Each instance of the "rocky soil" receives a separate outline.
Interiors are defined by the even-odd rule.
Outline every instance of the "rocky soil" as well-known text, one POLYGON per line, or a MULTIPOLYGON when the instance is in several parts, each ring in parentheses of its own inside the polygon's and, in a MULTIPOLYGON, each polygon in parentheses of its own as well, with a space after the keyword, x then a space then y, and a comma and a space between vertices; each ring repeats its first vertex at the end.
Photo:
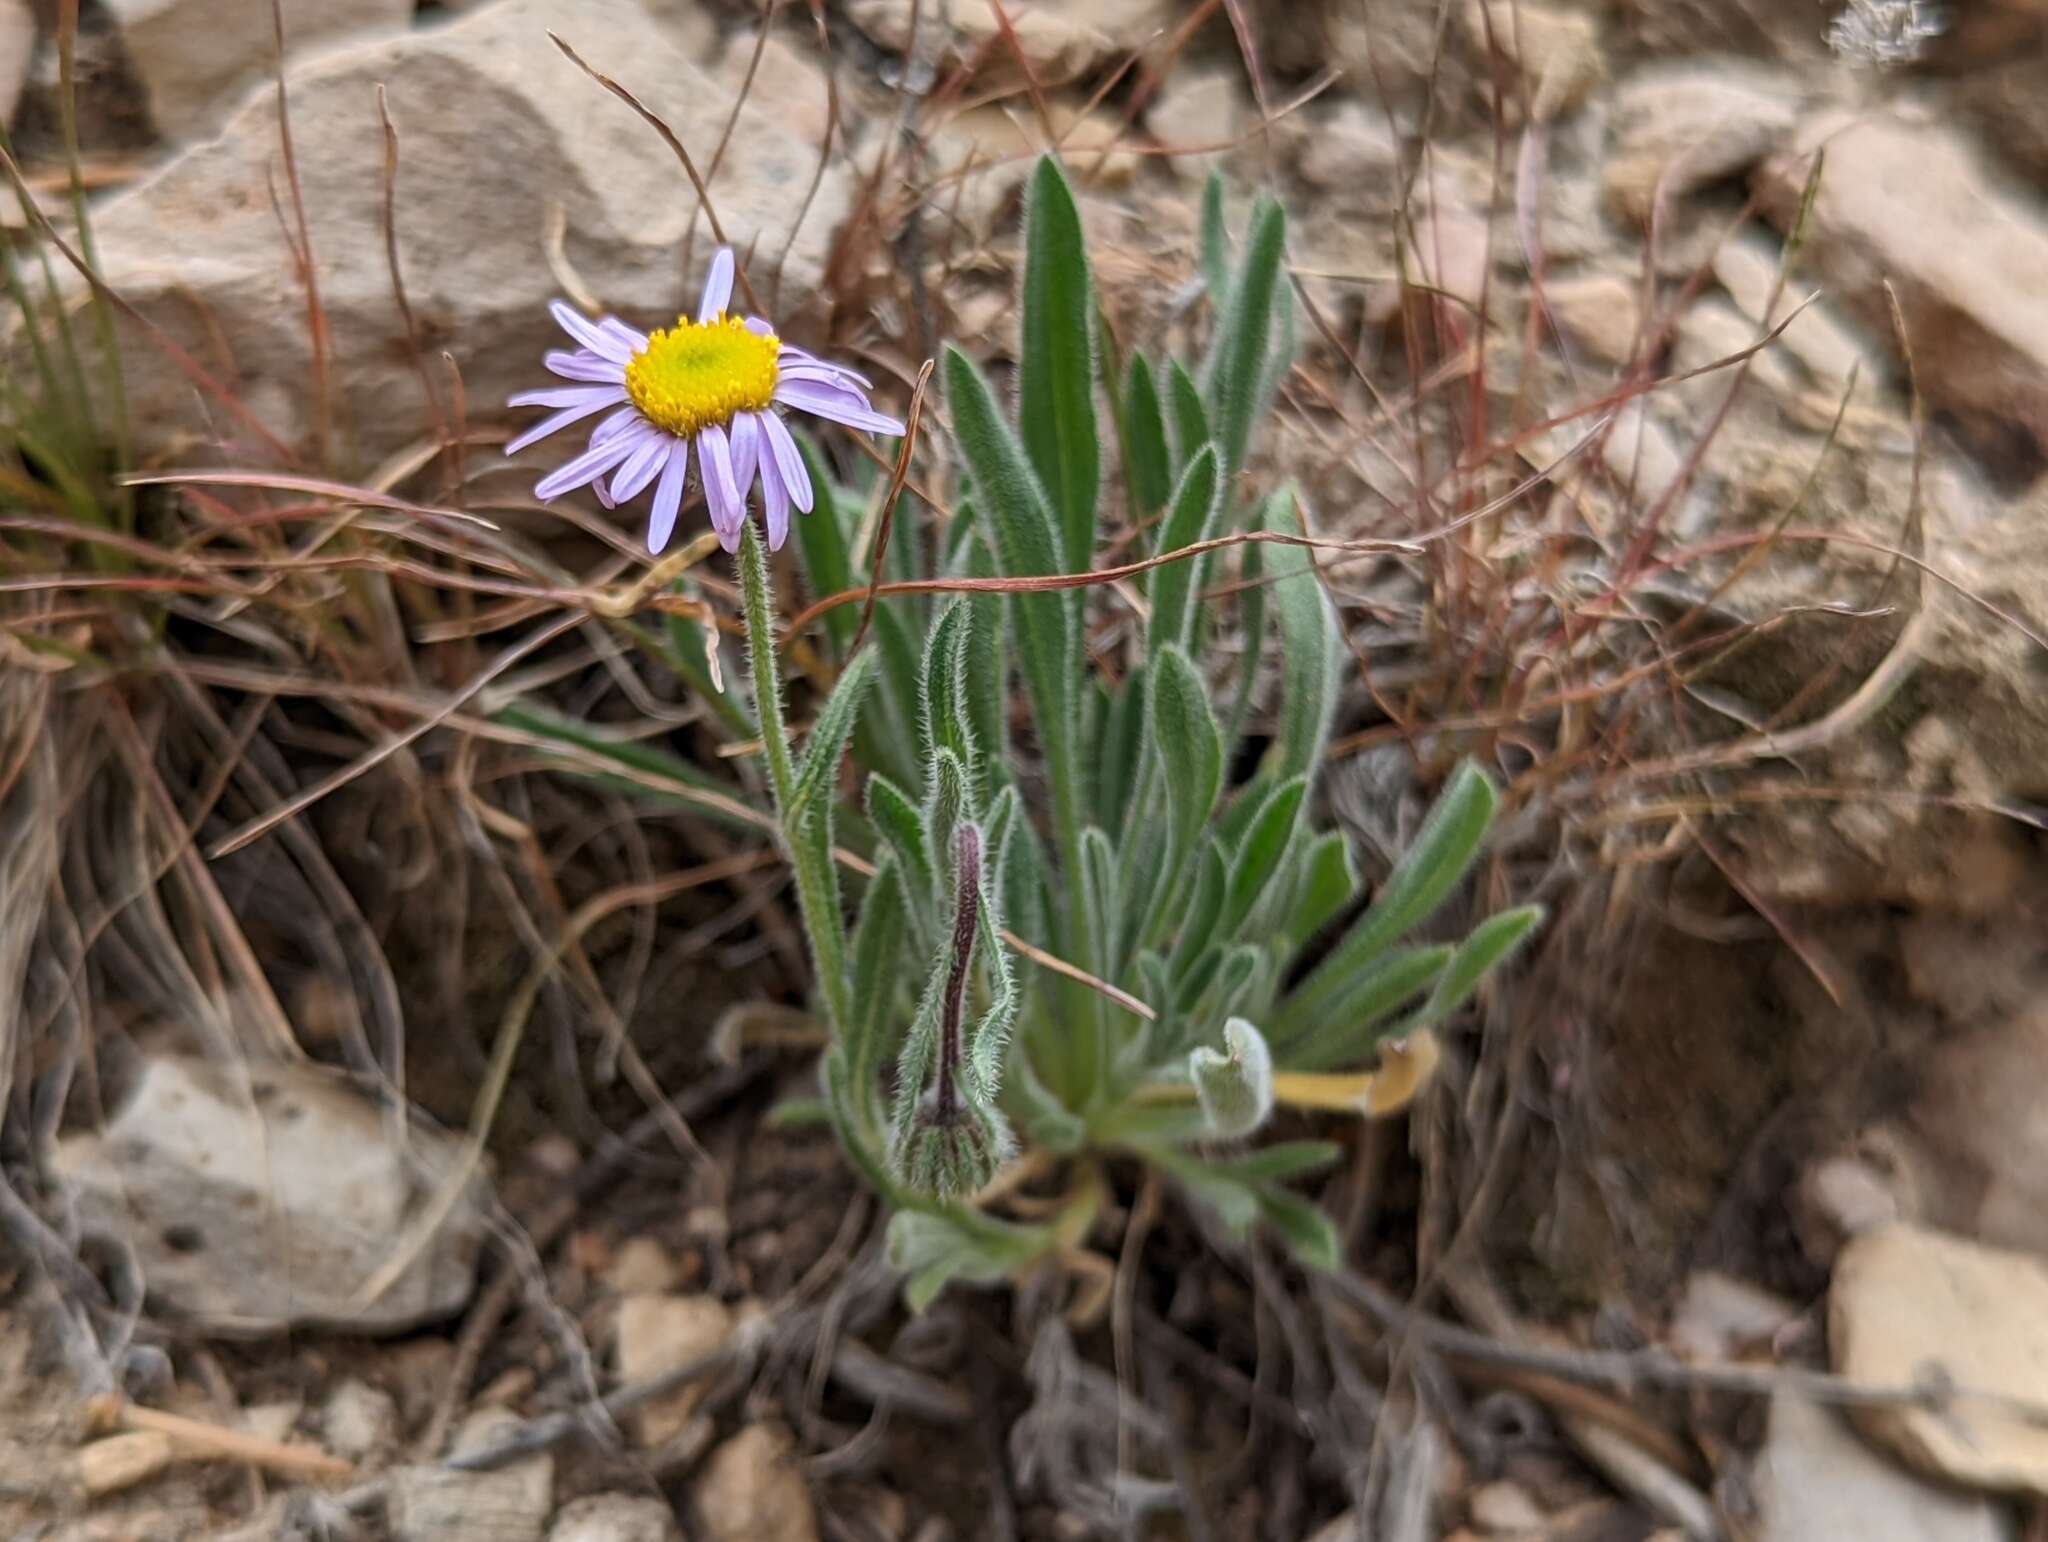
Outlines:
MULTIPOLYGON (((1032 154, 1056 145, 1080 184, 1109 325, 1125 348, 1194 327, 1197 190, 1220 166, 1234 211, 1267 185, 1289 206, 1304 359, 1284 390, 1272 473, 1301 481, 1316 536, 1432 535, 1430 561, 1330 568, 1363 661, 1332 801, 1371 844, 1432 759, 1483 741, 1521 777, 1517 837, 1560 914, 1542 957, 1464 1042, 1425 1116, 1358 1139, 1357 1263, 1410 1284, 1440 1265, 1420 1303, 1531 1351, 1655 1351, 1658 1366, 1738 1364, 1755 1384, 1606 1385, 1421 1339, 1410 1383, 1386 1373, 1412 1341, 1372 1330, 1373 1363, 1274 1386, 1259 1367, 1308 1321, 1267 1265, 1213 1266, 1185 1222, 1155 1232, 1151 1360, 1215 1352, 1217 1387, 1162 1415, 1120 1403, 1109 1329, 1030 1298, 901 1321, 887 1280, 841 1279, 869 1217, 824 1141, 759 1122, 800 1057, 689 1069, 708 1165, 643 1161, 653 1135, 553 1128, 545 1057, 521 1069, 541 1091, 486 1161, 427 1120, 399 1131, 357 1081, 300 1062, 229 1082, 186 1033, 153 1039, 106 1109, 66 1125, 52 1159, 83 1224, 121 1234, 149 1297, 133 1406, 86 1416, 50 1313, 64 1282, 0 1263, 0 1531, 35 1538, 333 1535, 541 1540, 1052 1537, 1131 1536, 1984 1539, 2047 1535, 2048 1064, 2048 706, 2048 6, 1669 0, 1242 0, 852 0, 812 8, 703 0, 286 0, 282 92, 268 8, 245 0, 104 0, 85 6, 75 56, 100 271, 121 298, 130 421, 146 464, 251 464, 272 435, 343 479, 395 484, 461 441, 461 492, 518 505, 532 474, 503 463, 504 397, 531 383, 556 294, 659 322, 719 236, 741 249, 794 337, 858 354, 898 399, 941 337, 1011 357, 1018 190, 1032 154), (1408 1489, 1309 1464, 1263 1467, 1244 1431, 1341 1421, 1384 1395, 1420 1433, 1389 1461, 1408 1489), (700 201, 674 151, 576 58, 666 122, 710 192, 700 201), (164 338, 247 405, 246 422, 211 410, 164 338), (1820 1371, 1890 1390, 1856 1399, 1820 1371)), ((0 109, 49 217, 64 229, 56 7, 0 0, 0 109)), ((428 1064, 412 1094, 456 1128, 480 1065, 428 1064)), ((725 1001, 758 994, 772 939, 705 988, 693 1054, 725 1001)), ((379 863, 336 840, 338 864, 367 887, 379 863)))

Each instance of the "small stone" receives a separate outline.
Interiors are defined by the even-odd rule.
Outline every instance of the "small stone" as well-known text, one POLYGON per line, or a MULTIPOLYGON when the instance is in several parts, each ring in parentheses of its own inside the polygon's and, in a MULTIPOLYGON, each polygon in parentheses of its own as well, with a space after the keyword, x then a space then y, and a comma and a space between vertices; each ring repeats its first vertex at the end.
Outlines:
MULTIPOLYGON (((715 1297, 707 1295, 634 1294, 619 1300, 616 1322, 615 1361, 620 1381, 628 1386, 659 1376, 716 1351, 734 1329, 732 1311, 715 1297)), ((687 1424, 711 1382, 707 1376, 682 1387, 669 1396, 644 1406, 637 1415, 641 1444, 657 1445, 679 1433, 687 1424)))
MULTIPOLYGON (((1829 1293, 1829 1343, 1836 1371, 1868 1385, 1907 1386, 1935 1377, 1948 1384, 2040 1405, 2048 1404, 2048 1265, 2040 1257, 1990 1248, 1950 1235, 1900 1223, 1852 1238, 1837 1258, 1829 1293)), ((1938 1410, 1898 1405, 1860 1409, 1855 1416, 1864 1432, 1928 1474, 1969 1486, 2048 1494, 2048 1429, 1980 1402, 1963 1398, 1938 1410)))
POLYGON ((682 1272, 674 1258, 660 1242, 650 1237, 633 1237, 621 1244, 613 1254, 602 1275, 605 1286, 621 1295, 652 1295, 672 1291, 680 1281, 682 1272))
POLYGON ((1481 1486, 1471 1496, 1468 1507, 1471 1523, 1484 1533, 1499 1536, 1512 1536, 1541 1530, 1546 1520, 1545 1513, 1525 1490, 1512 1482, 1498 1481, 1481 1486))
POLYGON ((1537 123, 1548 122, 1579 107, 1606 69, 1597 19, 1584 11, 1554 8, 1522 0, 1469 0, 1464 14, 1468 34, 1475 49, 1486 47, 1488 40, 1511 63, 1519 66, 1524 79, 1531 115, 1537 123))
MULTIPOLYGON (((1836 317, 1823 299, 1804 304, 1805 296, 1796 280, 1784 285, 1775 308, 1770 311, 1770 325, 1776 325, 1797 309, 1799 314, 1781 334, 1774 348, 1790 354, 1819 385, 1839 395, 1855 372, 1860 381, 1858 395, 1867 400, 1877 389, 1879 374, 1868 353, 1845 324, 1836 317)), ((1763 232, 1748 232, 1726 241, 1714 252, 1714 274, 1741 312, 1751 321, 1762 325, 1772 292, 1778 287, 1783 248, 1763 232)))
POLYGON ((1299 134, 1298 171, 1305 183, 1361 206, 1390 207, 1398 190, 1401 171, 1401 143, 1384 109, 1347 96, 1326 113, 1309 120, 1299 134))
POLYGON ((756 1423, 726 1441, 713 1452, 696 1487, 696 1504, 708 1542, 817 1542, 818 1531, 812 1502, 787 1433, 777 1426, 756 1423))
MULTIPOLYGON (((2001 187, 1968 137, 1939 122, 1909 121, 1902 117, 1825 118, 1801 132, 1801 146, 1825 146, 1825 169, 1804 230, 1812 261, 1872 331, 1890 337, 1893 293, 1911 343, 1916 377, 1929 406, 1952 416, 1957 434, 1994 470, 2028 481, 2048 462, 2048 298, 2035 277, 2048 269, 2048 221, 2035 200, 2001 187)), ((1814 153, 1804 149, 1773 159, 1760 175, 1759 192, 1772 219, 1787 229, 1798 216, 1814 153)))
POLYGON ((156 1431, 131 1431, 107 1437, 82 1446, 74 1457, 75 1473, 80 1489, 88 1496, 95 1497, 131 1488, 150 1479, 168 1467, 175 1458, 175 1447, 168 1436, 156 1431))
POLYGON ((1592 274, 1548 281, 1541 292, 1553 318, 1568 337, 1605 363, 1624 364, 1647 339, 1640 338, 1639 285, 1615 274, 1592 274))
POLYGON ((1006 7, 1008 28, 985 1, 938 6, 927 0, 848 0, 845 10, 852 23, 881 48, 900 54, 915 43, 923 67, 973 65, 976 82, 987 90, 1025 82, 1027 74, 1040 86, 1061 85, 1107 66, 1141 46, 1169 15, 1163 0, 1037 0, 1032 4, 1006 7))
POLYGON ((430 1185, 455 1169, 461 1147, 452 1137, 415 1125, 406 1152, 394 1145, 385 1113, 344 1077, 312 1065, 275 1064, 234 1076, 199 1058, 160 1055, 144 1063, 132 1095, 101 1132, 61 1140, 54 1162, 85 1223, 125 1236, 134 1247, 152 1294, 203 1330, 248 1335, 319 1323, 362 1332, 394 1332, 457 1312, 470 1296, 483 1229, 481 1181, 473 1178, 459 1191, 454 1206, 387 1289, 369 1301, 360 1292, 403 1242, 435 1192, 430 1185))
MULTIPOLYGON (((276 42, 271 5, 234 0, 103 0, 103 7, 119 31, 129 61, 147 99, 151 119, 167 140, 191 139, 216 126, 274 71, 276 42)), ((401 30, 411 23, 415 0, 284 0, 284 32, 288 56, 310 52, 353 36, 401 30)))
MULTIPOLYGON (((553 1502, 553 1458, 541 1452, 493 1470, 470 1472, 433 1464, 402 1467, 392 1471, 388 1510, 394 1542, 540 1542, 553 1502)), ((484 1448, 521 1421, 505 1410, 485 1408, 471 1415, 459 1429, 451 1449, 457 1455, 484 1448)))
POLYGON ((548 1542, 680 1542, 680 1534, 671 1507, 660 1499, 611 1494, 582 1498, 563 1507, 548 1534, 548 1542))
POLYGON ((1652 65, 1632 75, 1614 94, 1613 150, 1602 174, 1606 194, 1624 213, 1639 220, 1647 217, 1661 185, 1673 198, 1742 171, 1779 147, 1796 126, 1801 100, 1796 82, 1779 73, 1731 59, 1652 65))
MULTIPOLYGON (((748 100, 771 108, 781 128, 811 147, 822 150, 829 139, 831 97, 827 74, 813 51, 794 46, 779 33, 772 33, 761 47, 748 100)), ((740 82, 753 58, 753 43, 743 40, 730 48, 725 67, 740 82)))
POLYGON ((338 1456, 357 1462, 394 1446, 399 1426, 395 1401, 388 1393, 363 1381, 351 1378, 340 1383, 330 1393, 322 1411, 322 1428, 326 1447, 338 1456))
POLYGON ((1936 1487, 1889 1462, 1863 1442, 1837 1413, 1792 1395, 1781 1394, 1772 1399, 1767 1439, 1757 1464, 1756 1485, 1761 1514, 1757 1542, 1817 1542, 1821 1539, 1852 1539, 1856 1542, 2001 1542, 2007 1534, 1996 1504, 1987 1498, 1936 1487))
POLYGON ((30 75, 37 39, 36 15, 27 0, 0 0, 0 129, 10 125, 30 75))
POLYGON ((1146 110, 1146 124, 1155 138, 1169 151, 1181 151, 1170 157, 1175 170, 1204 175, 1223 150, 1235 145, 1254 115, 1237 70, 1214 66, 1182 67, 1172 74, 1146 110))
POLYGON ((1743 1358, 1768 1345, 1798 1314, 1791 1304, 1757 1286, 1714 1270, 1702 1270, 1688 1276, 1668 1332, 1670 1346, 1688 1360, 1718 1362, 1743 1358))

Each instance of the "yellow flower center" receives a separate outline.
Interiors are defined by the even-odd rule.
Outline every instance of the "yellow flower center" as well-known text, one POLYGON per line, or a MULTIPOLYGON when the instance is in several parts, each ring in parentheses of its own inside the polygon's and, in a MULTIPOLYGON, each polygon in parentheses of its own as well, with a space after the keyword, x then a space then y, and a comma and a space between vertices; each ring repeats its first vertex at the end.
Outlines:
POLYGON ((777 380, 778 338, 749 331, 740 318, 724 315, 706 324, 680 318, 674 327, 653 332, 646 348, 626 363, 624 384, 631 402, 651 422, 676 436, 690 436, 709 426, 726 426, 738 412, 766 410, 771 404, 777 380))

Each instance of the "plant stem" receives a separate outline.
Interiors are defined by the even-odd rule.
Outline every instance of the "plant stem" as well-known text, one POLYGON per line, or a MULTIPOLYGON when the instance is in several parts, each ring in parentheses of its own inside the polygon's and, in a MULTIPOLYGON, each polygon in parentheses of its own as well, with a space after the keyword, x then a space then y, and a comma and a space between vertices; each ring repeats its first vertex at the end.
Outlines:
POLYGON ((828 811, 821 807, 790 828, 785 817, 794 795, 795 775, 781 698, 767 562, 756 527, 750 518, 744 526, 738 564, 748 645, 749 670, 781 840, 796 878, 800 915, 811 950, 828 1029, 837 1042, 852 1018, 845 954, 844 920, 840 909, 828 811))

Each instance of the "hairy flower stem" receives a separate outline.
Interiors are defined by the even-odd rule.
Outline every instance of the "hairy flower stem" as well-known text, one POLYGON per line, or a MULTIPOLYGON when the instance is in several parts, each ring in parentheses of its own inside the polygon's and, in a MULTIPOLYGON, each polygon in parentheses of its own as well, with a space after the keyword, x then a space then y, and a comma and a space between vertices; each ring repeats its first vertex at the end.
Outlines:
POLYGON ((961 1039, 965 992, 979 923, 980 837, 975 825, 963 823, 958 830, 957 896, 951 960, 943 1000, 936 1094, 936 1114, 939 1124, 949 1125, 959 1118, 957 1080, 963 1052, 961 1039))
POLYGON ((830 846, 830 826, 822 811, 811 812, 792 829, 785 818, 793 800, 795 777, 781 699, 766 556, 753 520, 744 525, 738 559, 751 681, 781 840, 795 874, 801 917, 811 948, 828 1027, 836 1041, 852 1018, 845 957, 845 934, 830 846))

